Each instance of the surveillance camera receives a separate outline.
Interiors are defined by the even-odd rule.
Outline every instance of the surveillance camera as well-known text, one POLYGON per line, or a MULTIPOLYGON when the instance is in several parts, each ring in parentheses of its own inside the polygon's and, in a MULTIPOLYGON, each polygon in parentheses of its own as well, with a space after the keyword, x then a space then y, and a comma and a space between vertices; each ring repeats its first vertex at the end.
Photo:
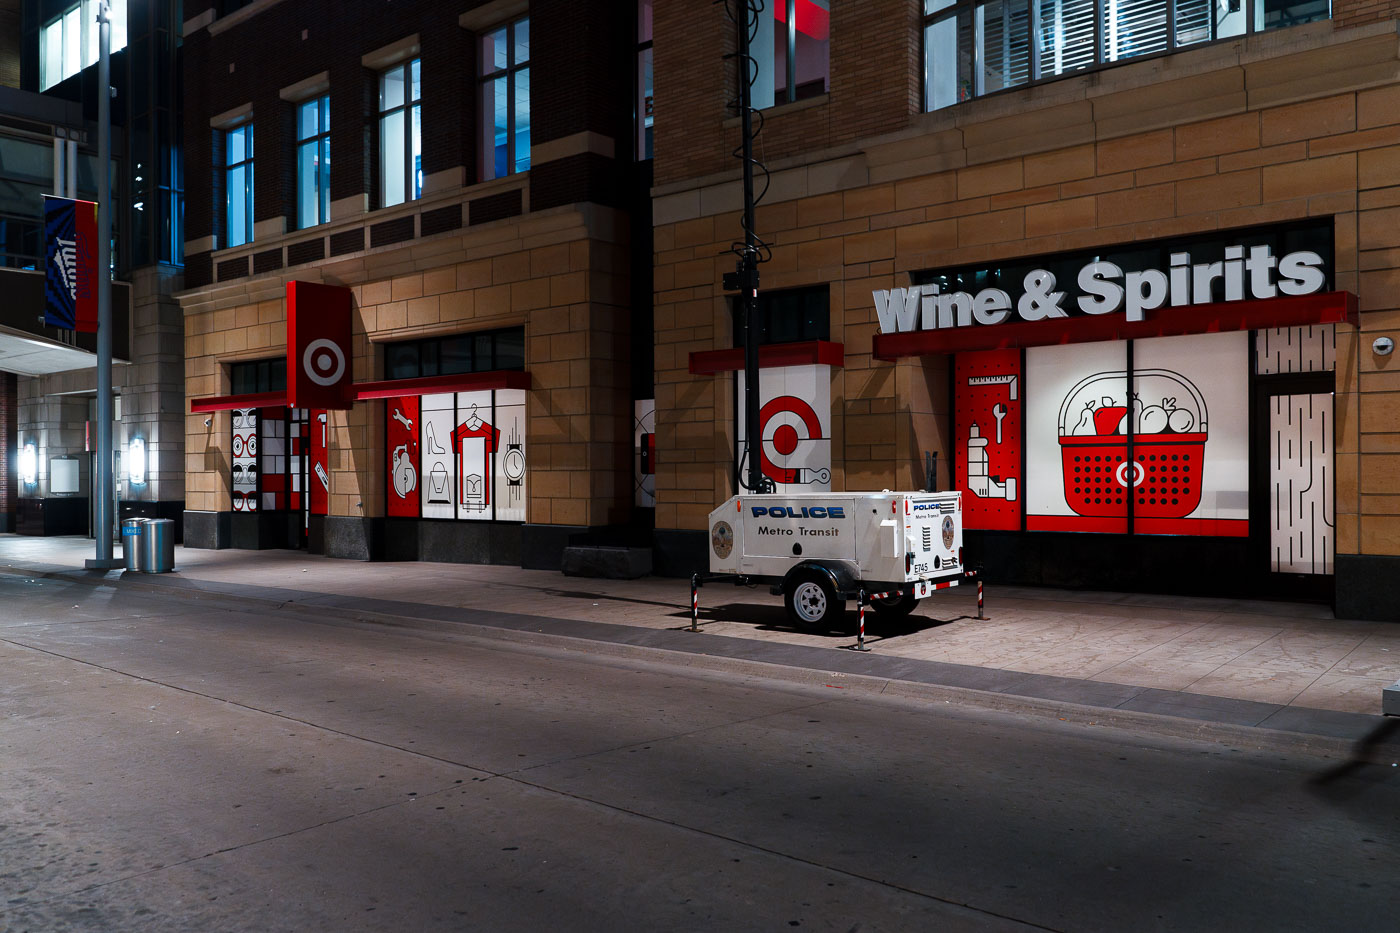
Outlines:
POLYGON ((211 424, 211 418, 206 418, 204 421, 204 426, 209 427, 211 424))

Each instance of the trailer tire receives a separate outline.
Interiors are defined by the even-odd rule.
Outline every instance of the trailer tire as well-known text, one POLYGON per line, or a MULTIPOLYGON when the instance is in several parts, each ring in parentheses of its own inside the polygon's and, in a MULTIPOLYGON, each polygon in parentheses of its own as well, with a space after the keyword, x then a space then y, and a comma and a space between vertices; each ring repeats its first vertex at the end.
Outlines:
POLYGON ((845 611, 845 600, 840 598, 827 575, 817 570, 806 569, 792 573, 784 585, 784 601, 788 616, 794 626, 805 631, 816 632, 828 632, 837 626, 845 611))
POLYGON ((877 598, 872 600, 872 605, 879 617, 890 619, 903 618, 912 612, 918 601, 912 591, 906 591, 900 596, 885 598, 877 598))

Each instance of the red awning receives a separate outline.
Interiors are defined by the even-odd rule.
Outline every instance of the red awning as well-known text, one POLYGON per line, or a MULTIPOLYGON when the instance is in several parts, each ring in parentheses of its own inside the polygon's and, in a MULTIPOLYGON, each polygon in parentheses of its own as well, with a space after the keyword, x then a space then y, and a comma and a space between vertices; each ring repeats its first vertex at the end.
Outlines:
POLYGON ((227 410, 285 406, 287 402, 285 391, 192 399, 190 412, 196 414, 227 410))
MULTIPOLYGON (((761 369, 810 364, 824 364, 836 367, 844 366, 844 344, 818 340, 804 342, 767 345, 760 347, 759 362, 761 369)), ((744 369, 744 347, 692 352, 689 357, 689 370, 691 374, 703 375, 744 369)))
MULTIPOLYGON (((514 370, 503 370, 477 373, 360 383, 353 386, 354 399, 360 401, 391 397, 507 388, 528 389, 532 386, 529 372, 514 370)), ((203 413, 222 410, 284 406, 288 404, 285 391, 280 392, 191 399, 191 413, 203 413)))
POLYGON ((442 393, 496 389, 528 389, 532 386, 529 372, 518 370, 498 370, 476 373, 393 380, 356 384, 353 389, 355 399, 359 401, 401 396, 413 396, 442 393))
POLYGON ((877 335, 873 339, 873 357, 887 361, 904 357, 978 350, 1012 348, 1300 326, 1359 322, 1357 298, 1350 292, 1330 292, 1319 294, 1157 309, 1148 320, 1129 322, 1123 315, 1085 316, 995 325, 982 325, 877 335))

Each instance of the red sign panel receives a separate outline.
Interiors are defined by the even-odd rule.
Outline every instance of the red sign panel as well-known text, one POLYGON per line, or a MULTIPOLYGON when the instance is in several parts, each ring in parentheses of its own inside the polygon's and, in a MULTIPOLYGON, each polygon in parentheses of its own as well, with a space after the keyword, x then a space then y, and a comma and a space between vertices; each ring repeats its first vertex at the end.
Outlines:
POLYGON ((349 288, 289 280, 286 287, 287 321, 287 404, 292 407, 332 410, 348 410, 354 400, 353 386, 351 330, 352 294, 349 288))
POLYGON ((420 396, 400 396, 386 399, 386 451, 388 458, 387 468, 390 479, 387 500, 387 515, 395 517, 419 517, 420 511, 419 476, 421 472, 421 460, 419 447, 420 427, 420 396))
POLYGON ((955 472, 958 488, 963 492, 964 526, 970 529, 1020 530, 1025 487, 1022 476, 1023 446, 1022 434, 1024 389, 1020 349, 961 352, 955 357, 955 472))
POLYGON ((310 413, 310 424, 308 478, 310 515, 327 515, 329 494, 328 451, 328 412, 321 410, 314 410, 310 413))

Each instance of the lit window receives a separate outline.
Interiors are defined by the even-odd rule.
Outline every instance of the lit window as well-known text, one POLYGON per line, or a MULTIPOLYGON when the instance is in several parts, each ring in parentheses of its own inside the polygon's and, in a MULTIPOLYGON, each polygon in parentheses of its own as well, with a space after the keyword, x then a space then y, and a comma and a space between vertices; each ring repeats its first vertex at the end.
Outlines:
POLYGON ((298 228, 310 227, 329 221, 329 96, 323 96, 298 104, 296 110, 297 155, 296 162, 298 218, 298 228))
POLYGON ((420 59, 414 59, 381 73, 379 82, 381 206, 387 207, 420 198, 422 189, 421 146, 421 104, 420 59))
POLYGON ((638 7, 638 36, 636 82, 636 97, 634 109, 634 116, 636 131, 636 158, 640 160, 652 159, 653 155, 653 125, 654 121, 653 106, 653 0, 640 0, 638 7))
MULTIPOLYGON (((81 69, 96 63, 99 57, 98 0, 83 0, 61 14, 41 29, 40 49, 41 90, 45 90, 78 73, 81 69)), ((110 52, 114 53, 126 47, 127 39, 127 0, 111 0, 110 52)))
POLYGON ((1035 0, 924 0, 925 110, 935 110, 1008 88, 1137 57, 1170 52, 1191 45, 1330 18, 1330 0, 1035 0))
POLYGON ((254 126, 250 123, 225 131, 226 226, 227 236, 226 246, 232 248, 253 240, 253 158, 254 126))
POLYGON ((482 35, 479 48, 480 106, 482 117, 479 163, 480 180, 487 180, 530 169, 530 50, 528 17, 482 35))
POLYGON ((751 25, 750 52, 758 65, 751 91, 751 103, 757 109, 822 95, 829 90, 830 17, 828 0, 772 0, 751 25))

